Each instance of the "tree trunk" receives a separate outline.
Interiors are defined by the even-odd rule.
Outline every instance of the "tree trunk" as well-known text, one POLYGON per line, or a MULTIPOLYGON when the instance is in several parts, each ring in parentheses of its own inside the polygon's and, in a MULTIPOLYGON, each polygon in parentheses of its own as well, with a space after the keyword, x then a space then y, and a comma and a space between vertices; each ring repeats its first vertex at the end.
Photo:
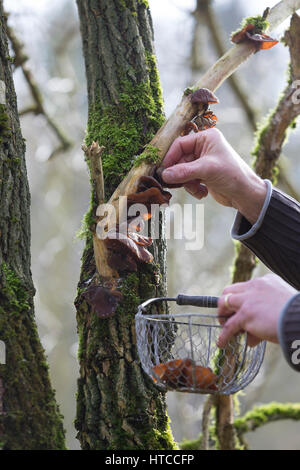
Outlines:
MULTIPOLYGON (((129 273, 122 281, 123 299, 112 318, 100 319, 93 313, 82 295, 96 274, 92 240, 97 203, 96 192, 92 187, 91 207, 86 217, 86 246, 83 254, 81 275, 76 303, 80 346, 79 350, 80 370, 78 393, 76 426, 83 449, 175 449, 175 445, 169 427, 164 394, 160 393, 142 371, 137 354, 134 317, 139 303, 148 298, 165 293, 165 240, 155 241, 153 248, 154 262, 151 266, 145 265, 136 273, 129 273)), ((109 198, 132 166, 134 156, 139 154, 163 123, 162 99, 153 47, 153 34, 150 14, 146 0, 77 0, 80 20, 87 79, 89 110, 86 144, 90 145, 94 140, 106 148, 102 155, 106 198, 109 198)))
POLYGON ((14 450, 27 449, 64 449, 64 433, 61 418, 49 380, 48 368, 45 359, 44 352, 39 339, 35 322, 33 303, 34 290, 30 268, 30 200, 25 161, 25 145, 21 133, 11 69, 2 1, 0 7, 0 215, 0 339, 6 350, 6 364, 0 362, 0 448, 14 450))

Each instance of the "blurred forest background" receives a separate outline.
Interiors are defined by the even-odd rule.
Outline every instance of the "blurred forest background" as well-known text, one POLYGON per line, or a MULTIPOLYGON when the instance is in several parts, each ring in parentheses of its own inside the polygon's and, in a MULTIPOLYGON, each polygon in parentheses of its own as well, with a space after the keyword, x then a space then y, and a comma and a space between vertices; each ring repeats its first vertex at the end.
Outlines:
MULTIPOLYGON (((27 112, 34 102, 20 66, 16 70, 14 76, 23 133, 27 147, 27 165, 32 198, 32 272, 37 291, 35 299, 36 314, 40 335, 49 360, 51 377, 65 421, 70 449, 79 449, 74 430, 76 380, 78 375, 76 322, 73 304, 78 280, 83 242, 76 237, 89 202, 89 180, 81 146, 84 138, 87 115, 87 95, 78 18, 75 0, 5 0, 4 5, 9 15, 9 24, 24 44, 23 52, 29 56, 25 66, 31 70, 41 92, 46 112, 73 145, 65 152, 55 152, 62 143, 44 115, 27 112)), ((202 18, 197 26, 195 14, 196 0, 149 0, 154 26, 156 50, 167 118, 180 100, 184 89, 189 85, 218 58, 209 21, 202 18)), ((178 293, 218 295, 231 279, 230 273, 234 252, 230 231, 234 216, 234 210, 218 207, 209 197, 205 202, 205 241, 203 249, 198 252, 185 251, 181 240, 168 240, 168 287, 170 296, 178 293)), ((262 52, 254 56, 235 74, 245 92, 251 107, 260 121, 276 103, 287 79, 288 51, 281 43, 267 53, 262 52)), ((278 347, 270 345, 268 349, 264 367, 254 382, 240 397, 242 412, 254 405, 272 401, 299 402, 299 376, 287 366, 278 347)), ((232 145, 249 163, 253 146, 253 124, 227 81, 217 92, 221 103, 215 110, 219 118, 219 127, 232 145)), ((195 438, 200 431, 203 396, 168 393, 168 407, 176 440, 195 438)), ((230 33, 238 27, 243 16, 262 14, 265 7, 274 5, 277 1, 265 0, 216 0, 212 2, 222 45, 227 50, 230 46, 230 33)), ((299 423, 280 421, 247 436, 251 449, 300 449, 299 423)), ((300 131, 296 129, 290 137, 281 160, 285 172, 278 185, 295 196, 300 189, 300 170, 299 161, 300 131)), ((185 203, 194 202, 186 192, 178 189, 174 194, 173 202, 185 203)), ((256 276, 264 274, 267 270, 259 265, 255 272, 256 276)), ((287 22, 274 35, 280 39, 287 22)))

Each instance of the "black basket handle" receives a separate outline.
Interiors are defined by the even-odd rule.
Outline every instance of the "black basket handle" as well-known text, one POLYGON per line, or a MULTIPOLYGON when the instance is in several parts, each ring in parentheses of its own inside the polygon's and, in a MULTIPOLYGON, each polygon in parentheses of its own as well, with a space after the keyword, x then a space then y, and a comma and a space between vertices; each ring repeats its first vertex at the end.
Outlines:
POLYGON ((137 308, 140 313, 149 305, 156 302, 169 301, 175 302, 179 305, 193 306, 197 307, 212 308, 218 308, 218 297, 208 296, 189 296, 180 294, 175 298, 167 297, 155 298, 149 299, 142 304, 137 308))
POLYGON ((200 307, 213 308, 217 308, 218 306, 218 297, 208 296, 190 296, 179 294, 176 299, 176 303, 179 305, 186 305, 200 307))

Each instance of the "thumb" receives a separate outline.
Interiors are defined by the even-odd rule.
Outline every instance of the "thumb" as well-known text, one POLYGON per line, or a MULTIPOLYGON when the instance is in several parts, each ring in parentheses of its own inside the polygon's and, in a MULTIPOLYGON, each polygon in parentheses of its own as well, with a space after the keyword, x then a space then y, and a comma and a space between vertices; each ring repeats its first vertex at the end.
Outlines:
POLYGON ((164 170, 162 174, 162 177, 165 182, 170 184, 181 183, 186 183, 192 180, 199 179, 203 178, 202 172, 203 162, 199 159, 192 162, 177 164, 164 170))

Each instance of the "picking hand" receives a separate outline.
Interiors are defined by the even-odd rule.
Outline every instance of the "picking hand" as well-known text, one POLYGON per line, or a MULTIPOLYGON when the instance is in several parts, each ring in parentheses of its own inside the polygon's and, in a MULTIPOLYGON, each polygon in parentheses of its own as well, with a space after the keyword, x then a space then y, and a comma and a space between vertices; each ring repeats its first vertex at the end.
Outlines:
POLYGON ((172 144, 163 162, 164 169, 162 177, 166 183, 172 184, 183 183, 186 190, 198 199, 205 197, 210 193, 219 204, 235 208, 241 212, 251 223, 255 223, 261 211, 267 193, 266 184, 253 171, 234 150, 218 129, 211 129, 201 132, 178 138, 172 144))

